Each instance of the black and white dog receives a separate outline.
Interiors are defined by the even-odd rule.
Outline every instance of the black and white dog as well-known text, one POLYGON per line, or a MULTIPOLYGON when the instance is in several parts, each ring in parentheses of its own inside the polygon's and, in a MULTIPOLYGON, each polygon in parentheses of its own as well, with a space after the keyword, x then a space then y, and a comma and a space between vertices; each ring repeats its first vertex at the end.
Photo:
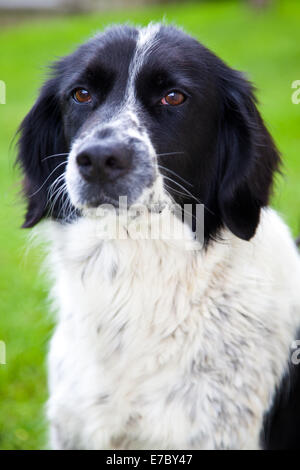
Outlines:
POLYGON ((234 449, 292 448, 297 446, 297 426, 300 422, 300 381, 297 377, 297 331, 300 326, 300 259, 288 229, 275 212, 267 207, 274 173, 279 169, 280 157, 256 107, 252 87, 239 72, 233 70, 195 40, 176 28, 152 23, 146 29, 119 25, 99 34, 53 66, 52 76, 43 87, 36 103, 21 125, 18 160, 24 173, 24 189, 28 204, 24 227, 32 227, 44 218, 43 231, 50 241, 48 263, 54 279, 52 295, 58 312, 58 324, 50 345, 48 415, 51 425, 51 442, 54 449, 234 449), (171 222, 175 233, 181 232, 181 237, 145 237, 143 230, 167 226, 171 222), (204 204, 203 244, 195 230, 198 202, 204 204), (129 208, 138 208, 133 215, 125 216, 119 197, 125 198, 129 208), (118 237, 112 233, 112 213, 118 219, 118 237), (187 204, 192 223, 186 223, 183 216, 187 204), (142 229, 133 235, 130 224, 137 224, 142 229), (183 212, 173 210, 174 201, 183 212))

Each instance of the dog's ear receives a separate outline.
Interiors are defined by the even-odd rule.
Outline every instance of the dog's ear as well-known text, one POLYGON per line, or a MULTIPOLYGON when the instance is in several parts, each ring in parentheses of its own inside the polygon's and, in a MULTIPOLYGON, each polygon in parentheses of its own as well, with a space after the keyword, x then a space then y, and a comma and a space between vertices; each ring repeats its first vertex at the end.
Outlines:
POLYGON ((266 128, 257 109, 252 86, 241 74, 224 66, 220 78, 220 89, 222 104, 220 115, 218 143, 219 165, 219 186, 218 199, 221 216, 224 223, 233 233, 242 239, 249 240, 255 233, 259 221, 261 208, 268 204, 274 172, 279 169, 280 161, 280 156, 269 133, 266 128))
POLYGON ((25 217, 25 221, 22 227, 27 228, 31 227, 38 223, 47 213, 47 204, 49 187, 62 171, 63 165, 58 166, 62 160, 61 158, 46 158, 52 155, 67 152, 64 134, 63 125, 57 92, 58 88, 58 80, 54 78, 48 81, 43 87, 35 104, 23 121, 19 129, 19 150, 17 160, 24 174, 23 189, 27 202, 27 209, 25 217))

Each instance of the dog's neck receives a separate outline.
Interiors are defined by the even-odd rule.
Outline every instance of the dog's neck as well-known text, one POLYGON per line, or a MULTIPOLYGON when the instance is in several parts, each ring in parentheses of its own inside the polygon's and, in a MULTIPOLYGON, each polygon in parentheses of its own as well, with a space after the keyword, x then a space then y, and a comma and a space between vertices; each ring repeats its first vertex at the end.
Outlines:
POLYGON ((107 302, 111 302, 118 289, 127 285, 129 295, 145 295, 142 291, 149 291, 151 295, 173 297, 167 289, 189 289, 184 294, 189 299, 193 299, 193 292, 198 296, 202 294, 201 279, 205 280, 202 286, 207 286, 208 279, 217 264, 222 264, 229 254, 225 243, 214 243, 214 249, 204 249, 190 229, 174 216, 171 237, 168 233, 170 219, 167 213, 154 214, 151 219, 140 217, 126 225, 119 218, 117 228, 114 220, 92 217, 79 219, 71 224, 62 224, 50 221, 50 231, 48 223, 46 232, 53 248, 50 252, 50 264, 54 273, 55 282, 64 283, 64 289, 70 287, 74 292, 70 292, 70 303, 72 303, 77 289, 81 292, 80 299, 86 298, 90 306, 91 298, 101 296, 101 302, 107 297, 107 302))

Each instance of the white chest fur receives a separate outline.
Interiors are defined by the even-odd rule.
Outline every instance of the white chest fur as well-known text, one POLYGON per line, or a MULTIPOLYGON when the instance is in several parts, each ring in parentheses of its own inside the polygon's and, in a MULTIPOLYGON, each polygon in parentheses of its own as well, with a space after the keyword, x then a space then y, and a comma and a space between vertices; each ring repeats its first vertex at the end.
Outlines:
POLYGON ((300 262, 286 228, 273 211, 266 211, 257 234, 251 242, 243 242, 226 232, 224 242, 211 245, 207 251, 186 251, 180 243, 157 240, 99 240, 96 220, 82 219, 68 227, 53 223, 52 234, 51 264, 55 281, 53 296, 59 311, 58 325, 52 340, 49 357, 50 379, 50 395, 48 410, 52 434, 52 445, 57 448, 154 449, 257 448, 264 414, 271 402, 275 388, 287 366, 290 345, 300 321, 299 295, 300 262))

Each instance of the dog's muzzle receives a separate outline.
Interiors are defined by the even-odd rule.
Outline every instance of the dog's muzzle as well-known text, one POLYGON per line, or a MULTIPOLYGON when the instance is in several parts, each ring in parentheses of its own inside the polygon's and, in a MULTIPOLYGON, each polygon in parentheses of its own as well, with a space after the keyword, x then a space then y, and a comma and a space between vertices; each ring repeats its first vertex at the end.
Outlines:
POLYGON ((97 129, 89 134, 85 133, 77 139, 73 145, 69 158, 66 175, 67 188, 73 205, 78 208, 91 207, 97 207, 103 204, 111 204, 118 207, 120 197, 126 197, 129 205, 135 203, 144 191, 154 185, 159 173, 157 168, 156 153, 146 132, 139 127, 132 125, 127 120, 127 129, 123 121, 121 125, 117 122, 112 125, 107 125, 101 129, 97 129))

